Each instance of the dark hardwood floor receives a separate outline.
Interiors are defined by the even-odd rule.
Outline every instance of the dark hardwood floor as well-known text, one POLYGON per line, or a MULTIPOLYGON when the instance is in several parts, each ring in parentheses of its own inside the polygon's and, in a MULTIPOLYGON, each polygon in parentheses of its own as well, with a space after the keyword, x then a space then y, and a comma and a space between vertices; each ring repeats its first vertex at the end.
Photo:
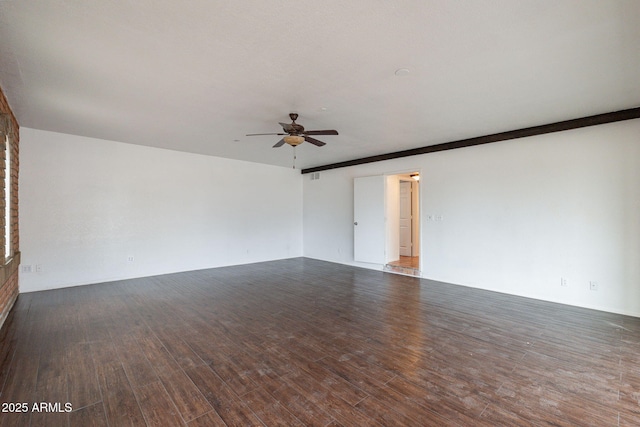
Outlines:
POLYGON ((0 352, 0 386, 3 411, 17 408, 8 403, 28 403, 27 413, 3 412, 0 417, 1 426, 109 426, 132 425, 167 426, 259 426, 266 425, 369 426, 373 425, 484 426, 640 426, 640 319, 627 317, 301 258, 192 272, 21 295, 3 330, 0 352), (55 412, 33 412, 33 403, 47 402, 55 412), (64 412, 66 402, 71 404, 72 412, 64 412))

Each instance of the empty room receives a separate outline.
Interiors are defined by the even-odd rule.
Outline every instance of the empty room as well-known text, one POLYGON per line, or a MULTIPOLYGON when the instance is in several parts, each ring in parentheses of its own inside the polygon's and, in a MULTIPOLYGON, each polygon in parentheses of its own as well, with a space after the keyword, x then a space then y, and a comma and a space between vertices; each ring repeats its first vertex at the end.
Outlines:
POLYGON ((0 142, 2 171, 0 301, 0 426, 640 426, 640 2, 633 0, 480 0, 304 1, 278 0, 233 2, 0 0, 0 142))

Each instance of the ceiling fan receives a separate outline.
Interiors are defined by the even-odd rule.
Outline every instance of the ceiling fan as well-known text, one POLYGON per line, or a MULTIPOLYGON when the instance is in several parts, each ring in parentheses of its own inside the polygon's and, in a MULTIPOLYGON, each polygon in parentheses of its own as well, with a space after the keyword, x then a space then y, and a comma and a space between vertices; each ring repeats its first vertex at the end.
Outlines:
POLYGON ((296 123, 295 121, 298 117, 298 113, 290 113, 289 116, 292 120, 291 124, 279 122, 285 133, 268 133, 248 134, 245 136, 275 135, 285 136, 272 147, 274 148, 279 147, 286 143, 294 147, 305 141, 317 146, 322 146, 327 144, 310 136, 311 135, 317 136, 318 135, 338 135, 337 130, 315 130, 305 131, 304 127, 296 123))

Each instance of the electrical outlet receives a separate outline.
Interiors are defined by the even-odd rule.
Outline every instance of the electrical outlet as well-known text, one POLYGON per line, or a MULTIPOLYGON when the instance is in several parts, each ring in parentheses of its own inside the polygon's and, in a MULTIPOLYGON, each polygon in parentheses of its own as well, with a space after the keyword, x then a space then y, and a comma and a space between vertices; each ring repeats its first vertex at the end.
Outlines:
POLYGON ((40 264, 36 264, 35 269, 35 271, 39 273, 42 272, 42 265, 40 264))
POLYGON ((590 281, 590 290, 593 291, 597 291, 598 289, 598 282, 594 281, 590 281))
POLYGON ((568 286, 568 282, 566 278, 562 277, 561 276, 560 284, 562 287, 566 287, 568 286))
POLYGON ((22 272, 25 273, 31 273, 32 271, 32 265, 22 265, 22 272))
POLYGON ((134 262, 134 256, 128 256, 127 261, 130 262, 134 262))

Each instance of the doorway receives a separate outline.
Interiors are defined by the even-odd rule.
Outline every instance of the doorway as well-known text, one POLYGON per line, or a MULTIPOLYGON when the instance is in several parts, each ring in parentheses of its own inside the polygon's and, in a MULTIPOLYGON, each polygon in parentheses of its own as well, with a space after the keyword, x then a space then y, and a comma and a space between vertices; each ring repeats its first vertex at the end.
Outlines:
MULTIPOLYGON (((387 235, 393 236, 388 240, 394 245, 397 241, 398 249, 386 252, 391 256, 384 267, 386 271, 415 276, 420 276, 420 253, 419 178, 418 171, 404 174, 392 175, 388 181, 387 202, 389 206, 397 206, 397 221, 387 221, 387 235)), ((393 218, 394 214, 388 217, 393 218)))
POLYGON ((419 211, 420 201, 419 172, 410 172, 385 175, 379 175, 354 178, 354 260, 358 262, 371 263, 381 265, 385 271, 420 277, 421 273, 420 261, 420 216, 419 211))

